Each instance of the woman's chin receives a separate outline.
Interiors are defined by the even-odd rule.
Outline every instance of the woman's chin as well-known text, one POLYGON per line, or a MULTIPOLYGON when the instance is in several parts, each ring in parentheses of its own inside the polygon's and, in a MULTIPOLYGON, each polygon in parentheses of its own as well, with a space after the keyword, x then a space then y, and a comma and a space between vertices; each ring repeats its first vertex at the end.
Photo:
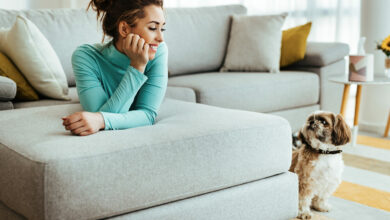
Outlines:
POLYGON ((155 54, 154 53, 149 55, 149 60, 153 60, 155 58, 155 54))

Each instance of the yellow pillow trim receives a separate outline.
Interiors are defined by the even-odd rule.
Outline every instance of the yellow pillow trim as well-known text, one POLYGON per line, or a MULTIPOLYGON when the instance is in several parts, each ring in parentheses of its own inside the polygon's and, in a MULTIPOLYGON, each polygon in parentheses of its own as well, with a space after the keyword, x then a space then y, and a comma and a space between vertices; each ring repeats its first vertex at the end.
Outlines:
POLYGON ((7 77, 11 79, 16 83, 17 87, 17 93, 15 99, 17 101, 32 101, 37 100, 39 99, 38 95, 21 73, 9 58, 4 54, 0 52, 0 75, 3 76, 7 77))
POLYGON ((312 23, 308 22, 306 24, 285 30, 282 33, 282 43, 281 52, 280 67, 284 67, 303 59, 306 51, 307 38, 310 32, 311 27, 312 23))

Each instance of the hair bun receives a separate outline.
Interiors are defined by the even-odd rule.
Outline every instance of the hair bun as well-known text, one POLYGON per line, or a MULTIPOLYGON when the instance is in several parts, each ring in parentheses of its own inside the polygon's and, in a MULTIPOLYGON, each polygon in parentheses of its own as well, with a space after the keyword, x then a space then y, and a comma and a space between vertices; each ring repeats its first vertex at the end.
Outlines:
POLYGON ((98 12, 98 13, 102 12, 106 12, 111 7, 112 7, 114 0, 91 0, 87 8, 92 7, 92 9, 98 12))

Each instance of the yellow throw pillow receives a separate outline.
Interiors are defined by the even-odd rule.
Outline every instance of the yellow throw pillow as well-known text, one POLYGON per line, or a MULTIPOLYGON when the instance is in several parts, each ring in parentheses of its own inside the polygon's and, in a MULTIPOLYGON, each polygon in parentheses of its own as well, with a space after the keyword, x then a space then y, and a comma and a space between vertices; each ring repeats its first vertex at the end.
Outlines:
POLYGON ((37 94, 31 86, 26 80, 21 73, 7 56, 0 52, 0 75, 3 76, 7 77, 11 79, 16 83, 17 87, 17 93, 15 99, 15 100, 20 101, 29 101, 38 100, 39 98, 37 94))
POLYGON ((307 38, 310 32, 311 27, 312 23, 308 21, 308 23, 303 25, 288 29, 282 32, 282 45, 281 50, 280 67, 284 67, 303 59, 306 51, 307 38))

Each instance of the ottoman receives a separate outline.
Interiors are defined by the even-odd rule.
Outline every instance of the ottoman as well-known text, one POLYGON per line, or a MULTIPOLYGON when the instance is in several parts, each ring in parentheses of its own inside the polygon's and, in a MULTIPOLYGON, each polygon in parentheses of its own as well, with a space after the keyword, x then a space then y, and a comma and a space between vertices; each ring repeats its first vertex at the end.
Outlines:
MULTIPOLYGON (((86 137, 74 136, 63 128, 61 117, 82 110, 80 104, 72 104, 1 111, 0 118, 0 217, 5 215, 31 219, 91 219, 104 218, 159 208, 167 206, 171 211, 173 203, 185 207, 189 200, 207 195, 216 195, 219 202, 215 203, 219 208, 230 195, 242 206, 253 209, 253 199, 273 204, 274 213, 281 213, 283 217, 296 215, 298 189, 296 176, 288 172, 291 159, 291 130, 288 122, 280 117, 259 113, 227 109, 169 99, 165 99, 154 125, 124 130, 104 131, 86 137), (269 192, 266 197, 245 191, 250 197, 244 197, 241 203, 237 193, 242 187, 249 188, 255 192, 269 192)), ((199 206, 195 199, 193 210, 200 214, 207 214, 206 210, 199 206)), ((230 212, 237 214, 244 210, 231 208, 230 212)))

